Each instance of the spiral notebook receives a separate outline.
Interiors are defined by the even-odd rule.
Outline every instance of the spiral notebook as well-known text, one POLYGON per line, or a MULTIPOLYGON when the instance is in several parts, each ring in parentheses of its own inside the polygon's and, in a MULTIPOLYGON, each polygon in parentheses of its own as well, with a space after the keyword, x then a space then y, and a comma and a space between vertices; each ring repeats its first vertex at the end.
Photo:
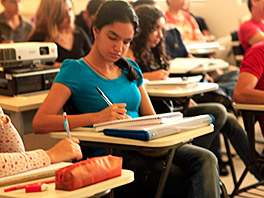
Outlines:
POLYGON ((177 133, 210 125, 210 124, 214 123, 214 118, 213 116, 209 114, 204 114, 206 115, 202 115, 184 118, 178 120, 174 122, 170 122, 156 125, 136 126, 129 128, 123 127, 125 128, 119 129, 111 128, 107 128, 103 131, 105 135, 118 137, 127 138, 145 141, 149 141, 150 140, 159 138, 177 133))
POLYGON ((95 131, 102 131, 107 128, 113 128, 117 129, 126 127, 133 127, 137 126, 152 125, 166 123, 175 121, 181 119, 183 116, 181 112, 173 112, 171 113, 166 113, 148 116, 144 116, 136 118, 127 119, 110 121, 96 124, 93 125, 95 131))

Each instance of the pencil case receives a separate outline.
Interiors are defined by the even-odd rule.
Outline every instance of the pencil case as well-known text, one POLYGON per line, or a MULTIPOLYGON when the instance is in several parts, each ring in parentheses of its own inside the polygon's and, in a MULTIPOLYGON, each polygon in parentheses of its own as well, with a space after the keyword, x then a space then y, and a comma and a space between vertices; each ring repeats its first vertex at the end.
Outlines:
POLYGON ((121 175, 122 165, 122 157, 118 157, 109 155, 108 156, 104 156, 91 158, 83 161, 78 162, 60 169, 55 172, 55 179, 56 189, 61 190, 67 190, 69 191, 74 190, 93 184, 121 175))

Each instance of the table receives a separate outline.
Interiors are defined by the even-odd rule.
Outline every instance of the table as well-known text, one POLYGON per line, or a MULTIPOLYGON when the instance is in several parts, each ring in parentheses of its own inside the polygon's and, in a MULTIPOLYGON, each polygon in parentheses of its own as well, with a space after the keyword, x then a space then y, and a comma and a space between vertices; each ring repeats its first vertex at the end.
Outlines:
POLYGON ((264 114, 264 105, 262 104, 242 104, 234 103, 235 108, 240 110, 242 114, 244 123, 245 129, 247 133, 250 150, 250 154, 251 158, 249 163, 246 166, 240 178, 236 184, 232 193, 229 197, 232 197, 242 192, 246 192, 248 190, 252 188, 255 188, 260 185, 264 185, 264 180, 261 181, 246 187, 239 189, 239 188, 248 172, 250 167, 254 164, 258 164, 263 165, 264 161, 264 160, 256 156, 255 147, 255 115, 258 114, 264 114))
POLYGON ((193 88, 183 89, 171 89, 173 88, 167 89, 148 89, 147 87, 147 91, 152 100, 172 99, 177 99, 177 100, 181 99, 185 100, 183 103, 183 113, 185 114, 187 110, 190 98, 194 95, 212 91, 217 90, 219 86, 218 85, 217 83, 198 83, 198 86, 193 88))
POLYGON ((38 109, 46 97, 48 91, 45 92, 37 93, 33 93, 25 95, 15 96, 13 97, 0 95, 0 105, 3 109, 6 114, 10 116, 12 122, 20 134, 23 139, 23 135, 29 132, 32 132, 32 121, 35 114, 38 109))
POLYGON ((199 56, 206 56, 214 54, 219 50, 222 48, 218 42, 187 42, 189 43, 184 43, 188 52, 194 55, 199 56))
MULTIPOLYGON (((88 197, 92 197, 99 193, 127 184, 133 181, 134 179, 134 175, 133 171, 123 169, 122 171, 122 175, 108 180, 79 189, 72 191, 55 190, 55 183, 48 184, 49 187, 47 191, 41 192, 27 193, 26 194, 24 189, 14 190, 16 191, 4 192, 3 190, 14 185, 2 187, 0 189, 0 197, 3 198, 37 198, 35 197, 42 198, 57 198, 88 197)), ((53 178, 55 177, 50 177, 45 179, 35 180, 30 182, 20 183, 19 185, 38 182, 48 180, 53 178)))
POLYGON ((176 58, 172 60, 171 59, 169 71, 171 75, 196 74, 202 74, 215 71, 215 70, 220 69, 226 69, 229 67, 229 63, 221 59, 200 58, 199 58, 176 58))
MULTIPOLYGON (((101 132, 92 132, 87 128, 77 128, 72 130, 71 136, 79 138, 79 140, 84 141, 89 145, 99 147, 108 148, 112 149, 112 148, 124 150, 132 150, 149 152, 153 152, 157 151, 161 152, 166 150, 168 151, 166 161, 163 168, 161 175, 159 184, 157 188, 156 197, 162 197, 163 189, 164 189, 169 172, 172 162, 173 157, 176 149, 192 139, 209 133, 213 131, 213 125, 203 127, 164 137, 151 140, 147 142, 138 140, 130 139, 119 138, 119 137, 106 136, 101 132)), ((67 132, 53 132, 49 134, 52 136, 50 137, 62 139, 67 137, 67 132)))

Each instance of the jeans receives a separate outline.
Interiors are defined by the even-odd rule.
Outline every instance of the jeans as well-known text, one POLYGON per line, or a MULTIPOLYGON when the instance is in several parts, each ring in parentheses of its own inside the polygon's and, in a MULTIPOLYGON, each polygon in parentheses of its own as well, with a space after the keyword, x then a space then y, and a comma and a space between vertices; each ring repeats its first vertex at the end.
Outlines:
POLYGON ((214 132, 194 139, 193 142, 194 145, 200 146, 204 148, 206 148, 212 151, 216 156, 219 161, 222 157, 221 152, 221 148, 220 144, 217 144, 218 147, 214 146, 217 145, 212 143, 216 140, 220 142, 220 139, 219 132, 226 122, 227 114, 226 109, 222 104, 218 103, 201 103, 203 104, 199 104, 196 106, 192 106, 188 108, 186 116, 195 116, 203 114, 211 114, 215 117, 214 128, 214 132))
MULTIPOLYGON (((181 198, 209 198, 213 197, 216 198, 220 196, 219 179, 217 161, 216 157, 211 152, 206 149, 192 145, 186 144, 179 148, 175 153, 170 171, 162 198, 170 198, 174 197, 181 198)), ((144 155, 134 151, 115 151, 115 155, 123 156, 123 168, 133 170, 135 174, 135 179, 133 183, 120 187, 115 190, 115 198, 124 197, 135 197, 139 198, 142 197, 146 198, 148 197, 153 198, 155 195, 165 157, 152 157, 144 155)))

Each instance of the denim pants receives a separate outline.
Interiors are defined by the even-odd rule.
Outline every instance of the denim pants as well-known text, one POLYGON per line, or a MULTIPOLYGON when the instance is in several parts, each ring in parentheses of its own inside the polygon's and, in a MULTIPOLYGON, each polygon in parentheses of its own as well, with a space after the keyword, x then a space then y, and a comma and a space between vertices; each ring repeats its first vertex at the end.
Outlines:
MULTIPOLYGON (((162 198, 186 198, 205 198, 220 197, 219 179, 217 161, 216 157, 211 152, 206 149, 192 145, 186 144, 179 148, 175 153, 170 171, 162 198)), ((123 156, 123 168, 133 170, 135 174, 135 179, 133 183, 120 187, 115 190, 115 197, 118 198, 120 197, 153 198, 155 195, 165 157, 152 157, 141 154, 135 151, 115 151, 115 155, 123 156)))

